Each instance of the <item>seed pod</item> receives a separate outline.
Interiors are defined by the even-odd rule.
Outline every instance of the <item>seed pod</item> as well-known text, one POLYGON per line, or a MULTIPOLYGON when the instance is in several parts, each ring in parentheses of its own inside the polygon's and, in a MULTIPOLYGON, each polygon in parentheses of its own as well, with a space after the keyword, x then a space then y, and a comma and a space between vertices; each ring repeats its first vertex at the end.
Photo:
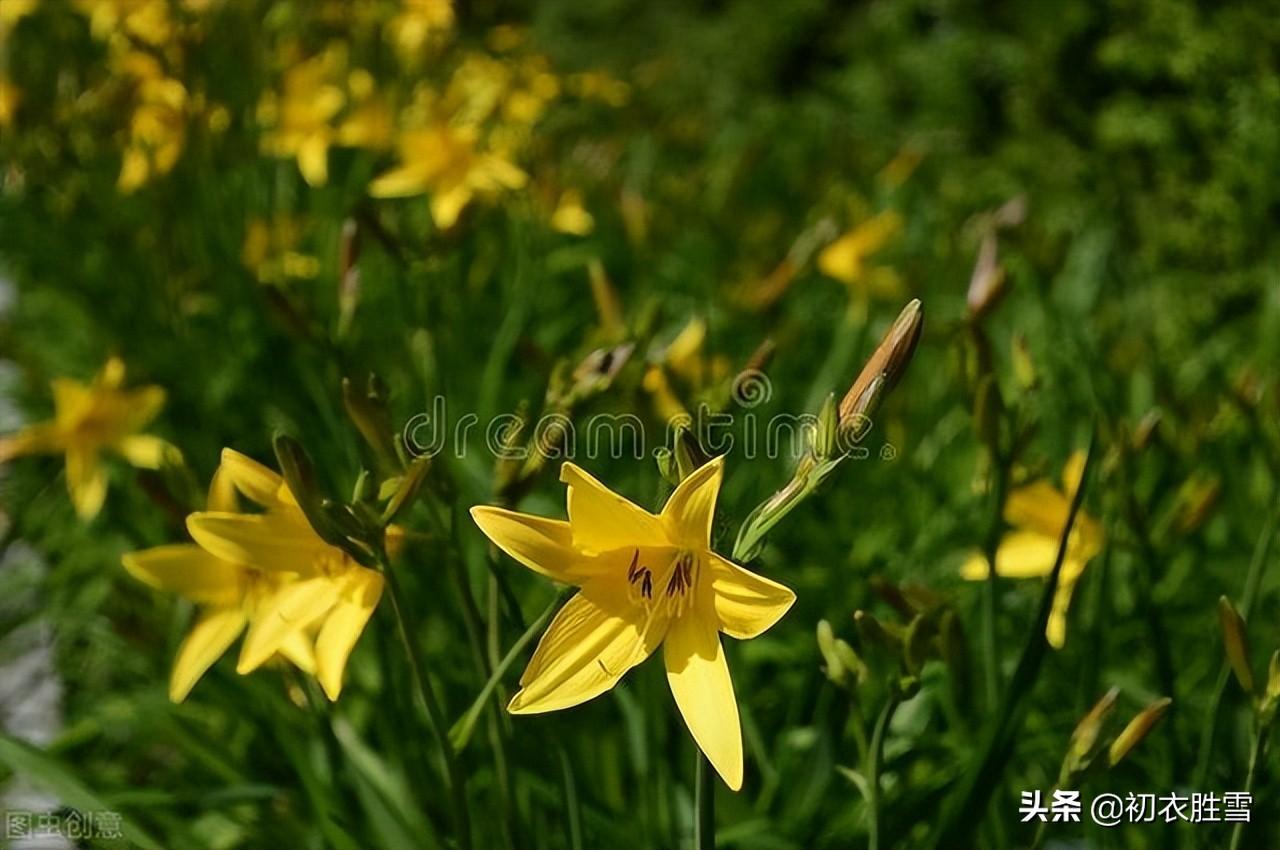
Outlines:
POLYGON ((1136 715, 1112 743, 1108 753, 1108 762, 1110 766, 1116 765, 1136 746, 1144 739, 1165 714, 1172 702, 1170 698, 1164 697, 1151 704, 1136 715))
POLYGON ((1252 694, 1254 690, 1254 682, 1248 659, 1248 648, 1246 627, 1243 619, 1227 597, 1222 595, 1219 600, 1219 613, 1225 653, 1231 667, 1239 684, 1246 693, 1252 694))

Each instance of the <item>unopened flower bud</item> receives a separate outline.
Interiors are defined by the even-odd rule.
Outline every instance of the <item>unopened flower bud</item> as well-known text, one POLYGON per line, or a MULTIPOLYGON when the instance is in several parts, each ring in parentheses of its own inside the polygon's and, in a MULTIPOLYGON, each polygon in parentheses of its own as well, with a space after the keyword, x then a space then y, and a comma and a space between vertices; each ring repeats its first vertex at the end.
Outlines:
POLYGON ((858 426, 859 420, 871 417, 885 395, 891 391, 901 377, 911 359, 921 334, 923 322, 923 309, 919 299, 913 299, 901 312, 863 368, 859 376, 841 401, 839 408, 839 422, 842 430, 858 426))
POLYGON ((972 321, 977 321, 989 312, 998 302, 1003 294, 1006 274, 998 259, 998 243, 994 230, 989 230, 983 237, 974 266, 966 298, 969 316, 972 321))
POLYGON ((1248 658, 1248 646, 1245 622, 1234 606, 1226 596, 1221 596, 1218 605, 1225 654, 1239 684, 1246 693, 1252 694, 1254 690, 1254 681, 1248 658))
POLYGON ((1173 701, 1166 697, 1158 700, 1139 712, 1112 743, 1108 753, 1108 764, 1113 766, 1120 762, 1128 753, 1144 739, 1165 714, 1173 701))
POLYGON ((1101 698, 1079 722, 1072 734, 1063 766, 1063 775, 1068 776, 1081 771, 1086 767, 1097 743, 1106 720, 1113 710, 1120 691, 1114 687, 1101 698))

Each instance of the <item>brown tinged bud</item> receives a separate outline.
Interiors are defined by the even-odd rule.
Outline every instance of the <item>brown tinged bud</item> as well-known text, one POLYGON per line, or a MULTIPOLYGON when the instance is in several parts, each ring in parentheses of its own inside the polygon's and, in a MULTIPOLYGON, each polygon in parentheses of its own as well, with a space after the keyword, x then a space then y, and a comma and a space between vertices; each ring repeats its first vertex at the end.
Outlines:
POLYGON ((1218 605, 1225 654, 1239 684, 1246 693, 1252 694, 1254 690, 1254 682, 1248 659, 1248 646, 1245 622, 1234 606, 1226 596, 1221 596, 1218 605))
POLYGON ((1119 688, 1112 687, 1079 722, 1072 734, 1063 767, 1066 774, 1076 773, 1084 768, 1088 763, 1107 719, 1113 710, 1119 694, 1119 688))
POLYGON ((1166 713, 1172 702, 1170 698, 1166 697, 1158 700, 1137 714, 1111 744, 1108 754, 1108 762, 1110 766, 1116 765, 1136 746, 1145 738, 1166 713))
POLYGON ((971 276, 966 299, 970 321, 978 321, 990 311, 1000 300, 1005 290, 1005 272, 998 259, 998 241, 994 230, 988 230, 983 237, 971 276))
POLYGON ((842 430, 866 431, 864 424, 875 411, 886 394, 892 390, 901 377, 911 359, 921 334, 923 323, 923 309, 919 299, 913 299, 901 312, 864 366, 862 371, 841 402, 839 408, 839 422, 842 430))

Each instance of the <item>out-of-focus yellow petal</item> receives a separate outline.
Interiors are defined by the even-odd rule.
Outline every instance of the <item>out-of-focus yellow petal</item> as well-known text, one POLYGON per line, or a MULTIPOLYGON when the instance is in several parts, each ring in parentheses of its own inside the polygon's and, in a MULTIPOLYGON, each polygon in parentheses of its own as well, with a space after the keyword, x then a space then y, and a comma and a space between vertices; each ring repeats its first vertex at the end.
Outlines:
POLYGON ((1079 487, 1083 473, 1087 454, 1082 450, 1074 451, 1064 465, 1062 473, 1062 480, 1067 500, 1074 498, 1075 492, 1079 487))
MULTIPOLYGON (((997 551, 997 574, 1011 578, 1029 578, 1046 576, 1051 572, 1058 548, 1058 540, 1030 531, 1014 531, 1006 535, 1002 540, 997 551)), ((961 571, 962 577, 969 580, 980 580, 987 577, 988 567, 985 557, 975 554, 966 562, 961 571)))
POLYGON ((745 569, 712 553, 708 564, 714 597, 714 605, 720 631, 737 639, 748 639, 758 636, 774 625, 789 609, 796 599, 794 592, 782 585, 745 569))
POLYGON ((55 407, 55 421, 65 430, 69 432, 82 420, 92 407, 92 395, 89 387, 77 381, 66 378, 56 378, 50 383, 55 407))
POLYGON ((315 675, 317 665, 314 642, 307 634, 301 631, 293 631, 280 643, 279 654, 291 662, 300 670, 309 675, 315 675))
POLYGON ((174 702, 180 702, 184 700, 194 685, 240 634, 244 627, 245 618, 239 606, 213 609, 200 618, 182 643, 175 659, 170 681, 169 698, 174 702))
POLYGON ((4 463, 18 456, 39 453, 59 452, 65 450, 65 441, 53 422, 31 424, 8 436, 0 437, 0 463, 4 463))
POLYGON ((482 531, 493 543, 517 561, 536 572, 563 583, 574 583, 578 576, 575 569, 581 559, 574 551, 570 524, 565 521, 545 518, 489 506, 471 507, 471 516, 482 531))
POLYGON ((68 447, 66 458, 66 474, 69 493, 78 516, 82 519, 89 519, 97 515, 105 501, 107 482, 97 451, 91 448, 73 445, 68 447))
POLYGON ((144 386, 127 392, 123 395, 125 407, 123 428, 128 431, 134 431, 142 429, 154 419, 164 407, 167 395, 164 389, 158 386, 144 386))
POLYGON ((261 507, 269 507, 277 502, 277 494, 283 481, 281 476, 266 466, 239 452, 229 448, 224 448, 221 454, 221 461, 216 475, 223 477, 240 493, 261 507))
POLYGON ((177 456, 177 449, 166 441, 156 436, 135 434, 123 437, 115 443, 114 449, 133 466, 148 469, 157 469, 177 456))
POLYGON ((355 644, 379 601, 383 588, 384 580, 381 574, 373 570, 357 567, 351 571, 334 606, 327 616, 315 642, 317 678, 329 699, 335 702, 340 695, 346 663, 355 644))
POLYGON ((473 196, 472 189, 464 183, 460 183, 433 193, 430 200, 430 206, 433 220, 440 229, 448 229, 454 225, 464 209, 470 202, 473 196))
POLYGON ((1084 568, 1084 564, 1074 561, 1065 561, 1058 586, 1055 593, 1046 629, 1046 639, 1056 649, 1061 649, 1065 644, 1068 613, 1075 586, 1084 568))
POLYGON ((219 559, 194 544, 173 544, 127 553, 122 556, 123 565, 130 575, 153 588, 178 594, 197 603, 223 606, 238 605, 243 598, 246 588, 246 574, 243 568, 219 559))
POLYGON ((743 777, 743 752, 737 703, 713 612, 709 611, 710 600, 695 600, 696 608, 672 622, 664 643, 664 656, 668 681, 679 710, 695 741, 728 786, 735 791, 741 788, 743 777))
POLYGON ((511 701, 507 709, 514 714, 537 713, 567 708, 589 700, 608 690, 633 666, 644 660, 656 647, 656 641, 644 642, 637 621, 606 612, 580 592, 561 608, 541 639, 532 659, 520 680, 522 688, 511 701))
POLYGON ((568 486, 567 498, 569 519, 575 547, 590 552, 603 552, 617 549, 656 545, 664 545, 668 542, 660 518, 646 511, 610 490, 578 466, 566 461, 561 467, 560 480, 568 486))
POLYGON ((328 155, 329 141, 327 136, 322 134, 313 134, 304 139, 297 151, 297 160, 300 171, 305 181, 312 187, 319 187, 327 184, 328 168, 328 155))
POLYGON ((251 672, 277 653, 294 632, 305 632, 321 620, 333 607, 339 597, 339 585, 330 577, 317 577, 287 584, 262 602, 255 612, 243 645, 237 666, 237 673, 244 674, 251 672))
POLYGON ((1005 504, 1004 518, 1011 525, 1028 529, 1047 537, 1058 537, 1065 526, 1070 506, 1069 498, 1065 496, 1047 481, 1040 480, 1012 490, 1005 504))
POLYGON ((247 514, 212 512, 196 512, 187 517, 187 527, 194 540, 203 548, 218 558, 236 563, 248 564, 267 571, 308 573, 326 546, 305 523, 289 520, 282 516, 267 514, 247 514))
POLYGON ((369 186, 369 194, 376 198, 388 198, 409 197, 422 194, 428 189, 428 176, 422 168, 410 165, 393 169, 374 179, 369 186))
POLYGON ((723 457, 717 457, 709 461, 686 477, 673 491, 661 513, 661 519, 669 539, 673 545, 691 549, 701 549, 709 546, 716 503, 723 476, 723 457))

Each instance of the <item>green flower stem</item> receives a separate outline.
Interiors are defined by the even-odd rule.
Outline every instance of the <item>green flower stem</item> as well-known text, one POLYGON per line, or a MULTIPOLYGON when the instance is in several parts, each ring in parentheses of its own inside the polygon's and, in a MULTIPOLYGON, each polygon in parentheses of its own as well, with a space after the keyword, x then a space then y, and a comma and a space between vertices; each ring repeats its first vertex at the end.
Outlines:
POLYGON ((696 751, 694 844, 695 850, 713 850, 716 846, 715 829, 715 803, 714 792, 715 775, 706 757, 694 743, 696 751))
POLYGON ((868 813, 869 850, 879 850, 880 844, 880 773, 882 765, 884 741, 890 723, 901 701, 899 690, 894 686, 877 719, 867 753, 866 774, 868 813))
MULTIPOLYGON (((1262 759, 1270 729, 1261 727, 1258 723, 1254 727, 1255 738, 1251 752, 1244 790, 1245 794, 1252 794, 1259 765, 1262 759)), ((1239 850, 1247 822, 1236 822, 1229 845, 1229 850, 1239 850)))
POLYGON ((1009 479, 1009 464, 1004 456, 993 452, 991 457, 992 469, 992 514, 984 547, 984 554, 989 566, 987 578, 983 585, 982 600, 982 636, 987 707, 992 710, 999 703, 999 664, 997 622, 998 595, 1000 580, 995 567, 999 546, 1004 530, 1004 508, 1007 498, 1009 479))
POLYGON ((1002 773, 1012 753, 1016 738, 1021 729, 1025 708, 1025 699, 1034 687, 1048 647, 1045 630, 1059 583, 1068 543, 1085 494, 1095 455, 1095 436, 1091 435, 1080 484, 1073 497, 1059 543, 1053 567, 1041 597, 1036 618, 1032 624, 1013 675, 990 727, 982 753, 939 821, 928 846, 935 848, 946 846, 968 846, 980 819, 973 814, 985 811, 1002 773))
POLYGON ((386 578, 387 589, 398 630, 410 667, 415 687, 426 709, 429 725, 439 747, 444 762, 446 783, 452 804, 458 844, 464 850, 471 847, 470 822, 464 780, 458 765, 457 758, 446 733, 444 712, 421 661, 413 636, 416 632, 407 609, 401 602, 403 595, 394 570, 390 569, 384 556, 380 556, 380 565, 386 578))

